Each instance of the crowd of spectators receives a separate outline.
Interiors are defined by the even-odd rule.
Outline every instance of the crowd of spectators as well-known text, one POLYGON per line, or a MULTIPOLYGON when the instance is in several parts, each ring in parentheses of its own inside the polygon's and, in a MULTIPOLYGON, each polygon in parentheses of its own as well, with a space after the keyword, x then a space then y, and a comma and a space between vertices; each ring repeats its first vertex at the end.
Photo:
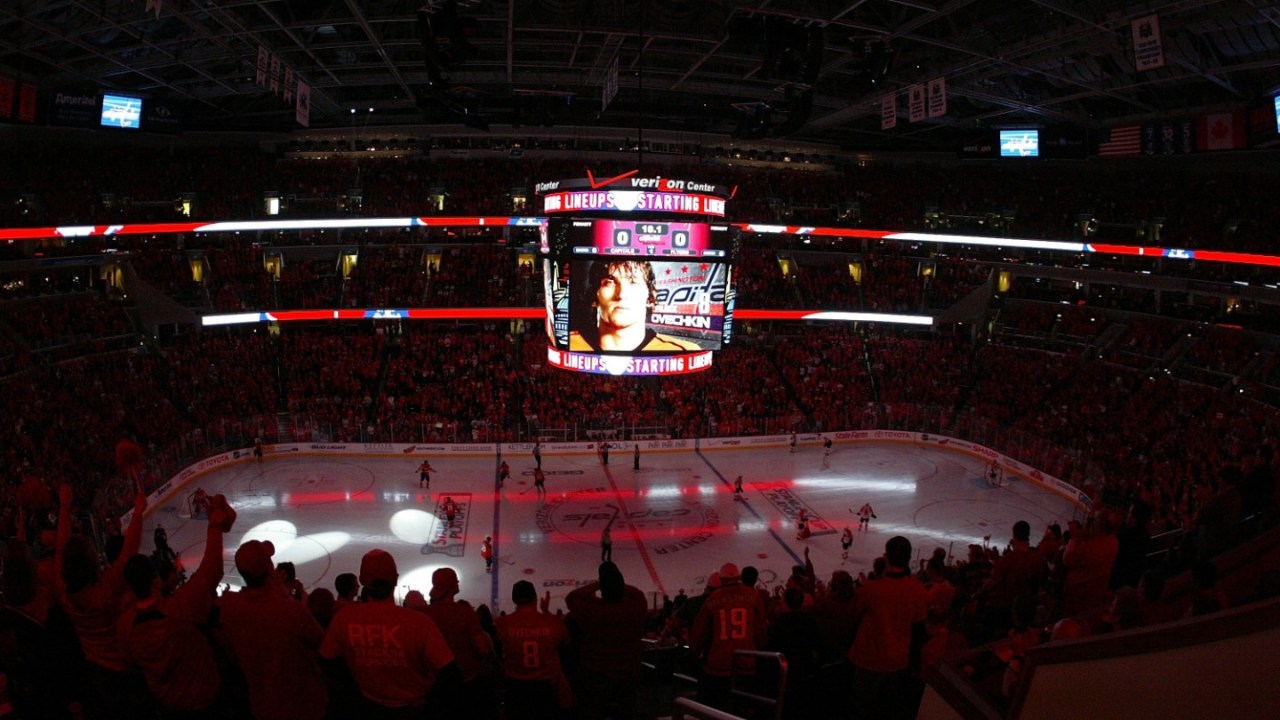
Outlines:
MULTIPOLYGON (((943 663, 958 667, 995 707, 1003 707, 1015 692, 1026 654, 1039 646, 1207 615, 1280 594, 1280 571, 1264 572, 1248 590, 1226 591, 1210 558, 1228 546, 1246 494, 1275 490, 1270 460, 1261 453, 1246 465, 1223 465, 1220 486, 1200 507, 1198 549, 1187 590, 1170 591, 1172 564, 1146 564, 1160 490, 1144 491, 1131 499, 1124 512, 1099 507, 1084 520, 1038 528, 1022 520, 953 556, 943 547, 914 549, 907 537, 893 536, 870 567, 819 569, 808 556, 773 586, 762 582, 757 568, 728 559, 710 571, 701 592, 649 603, 610 560, 602 561, 597 579, 571 591, 558 608, 524 579, 511 586, 512 610, 499 613, 461 596, 455 567, 436 568, 429 587, 401 587, 395 560, 383 550, 370 550, 357 568, 340 569, 333 587, 302 587, 288 563, 274 563, 272 543, 253 539, 233 551, 243 588, 223 587, 224 539, 237 515, 222 496, 209 498, 204 552, 189 578, 180 570, 161 530, 144 543, 140 521, 113 531, 101 555, 74 516, 75 492, 64 482, 42 508, 58 518, 51 528, 6 515, 0 667, 9 682, 0 691, 24 717, 396 718, 449 710, 485 720, 643 718, 663 713, 661 693, 645 692, 646 679, 682 692, 673 672, 696 678, 696 698, 707 705, 750 716, 749 704, 729 692, 731 680, 757 697, 774 697, 781 686, 770 652, 787 662, 783 718, 915 717, 927 671, 943 663), (735 651, 765 652, 746 665, 735 651)), ((135 515, 145 512, 148 501, 141 492, 131 499, 135 515)), ((1273 496, 1259 510, 1275 518, 1273 496)))
POLYGON ((513 258, 505 248, 490 246, 462 247, 454 245, 447 248, 432 271, 427 305, 442 307, 510 307, 516 305, 519 295, 515 286, 519 278, 513 258))
POLYGON ((166 296, 187 307, 213 307, 209 288, 213 283, 197 282, 191 268, 191 260, 181 248, 174 247, 150 249, 137 245, 130 248, 130 265, 139 280, 156 289, 166 296))
POLYGON ((1145 369, 1162 360, 1175 346, 1181 338, 1186 336, 1187 324, 1155 317, 1143 318, 1143 322, 1124 322, 1115 341, 1103 350, 1103 357, 1111 362, 1141 369, 1145 369))
POLYGON ((222 422, 272 415, 279 406, 279 387, 275 370, 280 366, 279 348, 271 343, 261 342, 260 333, 228 334, 208 333, 179 335, 166 347, 162 355, 166 371, 161 378, 163 391, 172 398, 191 424, 190 431, 201 432, 222 422))
POLYGON ((844 327, 819 325, 807 332, 790 334, 777 342, 773 352, 778 371, 792 389, 799 402, 804 403, 814 426, 818 431, 857 426, 848 414, 850 410, 874 401, 871 383, 872 377, 867 371, 867 349, 863 338, 844 327), (846 399, 840 403, 812 402, 825 397, 840 397, 846 399))
MULTIPOLYGON (((88 353, 101 352, 105 341, 111 338, 133 333, 133 324, 124 307, 119 304, 104 302, 96 291, 87 291, 37 300, 13 301, 5 304, 11 328, 20 335, 24 343, 37 350, 62 346, 89 345, 88 353)), ((73 355, 87 354, 85 350, 77 348, 73 355)))
POLYGON ((327 254, 317 257, 300 257, 290 261, 287 272, 281 272, 278 280, 273 281, 273 295, 269 306, 273 309, 331 309, 340 305, 339 299, 343 286, 338 270, 338 257, 327 254))
MULTIPOLYGON (((855 696, 810 700, 895 713, 919 686, 898 660, 863 656, 851 619, 870 613, 888 578, 919 583, 926 594, 924 655, 966 664, 996 698, 1006 693, 1026 648, 1067 633, 1105 632, 1224 607, 1204 561, 1232 544, 1241 517, 1274 512, 1273 458, 1280 416, 1260 388, 1278 386, 1275 344, 1265 335, 1134 313, 1155 303, 1127 295, 1101 304, 1007 298, 969 332, 902 333, 885 327, 742 323, 711 371, 667 379, 587 376, 549 368, 540 324, 381 324, 192 330, 161 338, 140 331, 118 292, 77 286, 82 270, 13 271, 0 302, 0 467, 6 476, 0 529, 11 541, 4 566, 7 609, 56 618, 34 635, 49 662, 88 662, 83 686, 59 673, 16 690, 65 682, 52 697, 77 698, 106 718, 120 708, 234 712, 235 702, 258 703, 254 688, 202 688, 198 707, 180 706, 154 682, 164 665, 147 649, 102 646, 107 605, 151 611, 150 575, 133 560, 141 545, 113 520, 190 459, 218 448, 291 438, 486 442, 646 433, 691 437, 890 427, 968 436, 1082 487, 1097 511, 1080 527, 1048 528, 1036 547, 1029 528, 1013 527, 1008 547, 973 546, 965 560, 934 556, 921 568, 903 567, 899 549, 886 548, 887 567, 820 580, 810 565, 759 600, 758 647, 784 650, 801 670, 795 683, 816 682, 819 672, 848 673, 855 696), (1198 592, 1172 608, 1163 604, 1159 578, 1136 561, 1161 532, 1185 538, 1170 556, 1197 569, 1198 592), (21 573, 70 548, 81 554, 76 577, 21 573), (137 477, 117 466, 120 442, 134 443, 148 461, 137 477), (69 541, 73 533, 122 551, 99 577, 89 540, 69 541), (129 649, 142 674, 121 659, 129 649), (999 661, 980 647, 994 640, 999 661)), ((758 175, 729 169, 726 182, 742 184, 741 210, 757 219, 839 216, 853 186, 864 224, 886 227, 918 227, 924 205, 961 215, 1012 209, 1017 233, 1059 238, 1082 207, 1117 224, 1164 216, 1162 243, 1258 250, 1272 204, 1231 172, 1214 181, 1230 193, 1208 199, 1167 178, 1136 170, 1092 174, 969 167, 876 167, 839 169, 839 182, 810 170, 758 175)), ((101 159, 133 170, 107 179, 52 164, 31 167, 23 189, 44 198, 43 221, 159 220, 172 189, 192 187, 210 213, 256 216, 261 194, 235 181, 257 176, 302 199, 339 197, 361 183, 366 211, 384 215, 416 211, 415 199, 440 188, 457 214, 510 213, 512 196, 538 179, 580 175, 569 163, 432 160, 289 162, 243 153, 174 152, 149 173, 105 150, 101 159)), ((337 307, 538 305, 538 269, 518 267, 511 249, 489 243, 442 242, 432 249, 381 233, 363 240, 350 278, 342 278, 336 247, 287 257, 278 282, 266 272, 267 244, 237 236, 201 248, 208 273, 203 284, 192 281, 189 249, 159 241, 122 243, 137 277, 187 305, 222 310, 337 307)), ((739 267, 739 307, 863 309, 896 312, 949 306, 989 281, 990 265, 887 245, 807 259, 756 241, 748 244, 739 267), (861 263, 860 283, 848 271, 853 260, 861 263)), ((710 651, 707 622, 689 598, 673 602, 643 624, 653 640, 710 651)), ((704 600, 749 602, 750 572, 731 563, 721 567, 704 600)), ((359 712, 371 698, 356 672, 355 686, 321 675, 328 708, 359 712)), ((453 679, 443 652, 435 656, 440 684, 476 682, 485 663, 496 679, 502 622, 491 627, 488 659, 453 679)), ((351 656, 310 629, 294 671, 351 656)), ((170 625, 204 609, 219 579, 198 571, 183 588, 203 589, 205 599, 172 600, 170 625)), ((545 677, 517 677, 509 686, 542 703, 545 677)), ((716 704, 719 666, 701 665, 708 699, 716 704)), ((0 226, 37 222, 4 204, 0 226)), ((211 540, 235 514, 221 508, 210 516, 211 540)), ((621 582, 602 568, 600 588, 621 582)), ((343 617, 316 612, 317 626, 343 617)))
POLYGON ((1006 346, 988 345, 978 351, 972 376, 972 390, 966 401, 981 416, 989 418, 1001 426, 1007 426, 1035 411, 1058 385, 1067 379, 1075 369, 1078 361, 1073 355, 1006 346))
POLYGON ((1191 343, 1187 350, 1187 365, 1219 375, 1238 376, 1253 358, 1259 356, 1266 346, 1254 340, 1249 334, 1225 328, 1209 327, 1204 329, 1197 342, 1191 343))
MULTIPOLYGON (((837 256, 831 259, 835 262, 817 263, 800 263, 796 273, 805 275, 803 280, 798 280, 797 285, 803 287, 805 305, 813 307, 817 305, 834 310, 856 310, 864 307, 862 291, 864 289, 871 295, 871 283, 863 284, 855 281, 851 275, 849 264, 837 256)), ((919 283, 909 282, 902 292, 910 293, 913 286, 918 287, 919 283)), ((872 300, 866 303, 868 310, 876 310, 879 304, 872 300)))
POLYGON ((415 307, 425 305, 424 298, 428 285, 428 267, 416 248, 398 244, 385 245, 370 243, 364 245, 357 255, 357 263, 342 291, 343 306, 357 308, 380 307, 415 307))
POLYGON ((493 442, 507 438, 508 419, 515 410, 515 393, 519 374, 511 341, 492 331, 471 333, 426 331, 405 333, 388 361, 382 400, 372 414, 371 424, 377 429, 379 441, 412 436, 426 442, 459 441, 493 442))
MULTIPOLYGON (((998 232, 1020 237, 1081 238, 1082 217, 1094 218, 1104 229, 1129 228, 1110 239, 1127 243, 1268 253, 1266 229, 1275 223, 1265 189, 1254 168, 1211 168, 1163 163, 1094 164, 1039 166, 910 162, 831 163, 812 169, 735 164, 731 158, 699 162, 658 154, 663 173, 708 179, 738 191, 728 209, 733 220, 793 224, 848 224, 905 230, 925 230, 925 210, 956 218, 1001 217, 998 232), (1216 192, 1204 192, 1206 181, 1216 192)), ((539 214, 532 186, 541 181, 585 175, 582 160, 526 156, 520 160, 441 156, 290 159, 253 146, 212 149, 193 147, 141 152, 129 147, 95 147, 84 163, 48 162, 48 155, 72 150, 49 142, 13 149, 24 171, 0 181, 0 193, 24 201, 0 205, 0 225, 11 227, 65 223, 153 222, 178 219, 175 201, 185 194, 193 198, 193 218, 210 219, 264 217, 264 192, 285 199, 284 213, 299 216, 365 215, 370 216, 539 214), (93 169, 96 161, 112 168, 109 175, 93 169), (443 198, 443 207, 428 205, 430 197, 443 198)), ((628 170, 635 166, 626 156, 592 161, 597 177, 628 170)), ((1201 270, 1175 262, 1179 272, 1201 270)))
POLYGON ((713 374, 696 373, 680 377, 679 382, 665 384, 666 402, 671 409, 669 421, 678 437, 729 436, 780 433, 795 429, 801 401, 779 376, 777 369, 766 350, 751 343, 728 347, 716 360, 722 364, 722 371, 713 374))
POLYGON ((365 428, 378 391, 382 352, 388 340, 384 335, 358 332, 336 334, 302 331, 281 334, 280 361, 276 369, 285 387, 290 411, 307 413, 318 424, 331 428, 334 440, 345 441, 360 437, 365 428))
MULTIPOLYGON (((1011 300, 993 309, 990 339, 983 333, 905 335, 873 328, 872 333, 816 328, 779 336, 780 325, 742 323, 739 341, 717 357, 718 372, 662 382, 610 378, 601 383, 544 366, 540 328, 530 323, 436 330, 393 323, 335 330, 286 327, 282 333, 202 332, 147 346, 167 379, 148 390, 172 415, 185 451, 212 438, 275 434, 282 425, 272 416, 283 411, 310 435, 336 438, 518 440, 541 434, 554 438, 633 432, 698 436, 855 427, 881 422, 900 429, 924 425, 936 431, 981 422, 1011 430, 1000 441, 1024 450, 1030 436, 1053 440, 1048 446, 1070 449, 1043 468, 1079 484, 1122 475, 1135 450, 1173 442, 1149 439, 1161 424, 1116 420, 1158 415, 1172 396, 1190 412, 1215 412, 1224 427, 1201 438, 1233 437, 1236 424, 1254 423, 1269 432, 1268 407, 1238 396, 1265 397, 1275 354, 1263 336, 1079 305, 1011 300), (1143 415, 1128 407, 1117 417, 1115 404, 1132 396, 1143 415), (821 402, 834 395, 850 402, 821 402), (1011 343, 1035 350, 1011 351, 1011 343)), ((436 257, 394 242, 365 245, 348 281, 316 269, 336 260, 336 254, 304 256, 287 263, 280 283, 268 280, 257 245, 244 241, 210 254, 211 276, 230 268, 218 293, 246 303, 247 287, 280 285, 273 303, 285 307, 328 306, 340 294, 348 305, 413 304, 416 295, 434 305, 510 305, 539 293, 542 284, 504 248, 452 246, 436 257)), ((32 353, 45 362, 63 359, 39 350, 75 336, 70 356, 139 357, 139 353, 109 354, 108 337, 131 337, 129 318, 111 292, 95 291, 8 300, 25 309, 4 321, 12 348, 6 366, 16 372, 32 353), (54 327, 84 330, 70 336, 54 327)), ((828 299, 834 294, 812 266, 782 263, 768 251, 751 249, 744 264, 742 291, 765 302, 786 297, 828 299)), ((141 265, 151 255, 135 247, 141 265)))
POLYGON ((738 267, 737 296, 740 307, 764 307, 782 309, 796 309, 804 306, 795 286, 794 274, 784 274, 781 270, 777 254, 770 249, 748 246, 743 248, 738 267))
POLYGON ((580 427, 586 430, 587 436, 603 433, 610 434, 619 426, 660 427, 666 426, 664 413, 673 398, 682 395, 667 387, 659 388, 658 383, 635 377, 606 377, 584 384, 570 374, 547 365, 546 344, 532 340, 522 344, 520 361, 521 369, 515 379, 520 398, 519 418, 536 436, 566 428, 580 427))

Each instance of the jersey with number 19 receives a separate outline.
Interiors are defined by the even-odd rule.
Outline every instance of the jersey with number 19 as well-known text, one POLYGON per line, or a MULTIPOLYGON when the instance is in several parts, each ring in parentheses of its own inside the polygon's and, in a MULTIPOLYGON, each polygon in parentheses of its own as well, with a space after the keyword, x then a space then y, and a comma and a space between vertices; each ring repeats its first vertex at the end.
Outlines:
POLYGON ((763 648, 767 640, 767 616, 764 604, 757 589, 740 585, 731 585, 717 590, 708 597, 694 622, 690 635, 690 645, 703 654, 703 668, 708 674, 726 677, 732 673, 734 652, 738 650, 757 650, 763 648))

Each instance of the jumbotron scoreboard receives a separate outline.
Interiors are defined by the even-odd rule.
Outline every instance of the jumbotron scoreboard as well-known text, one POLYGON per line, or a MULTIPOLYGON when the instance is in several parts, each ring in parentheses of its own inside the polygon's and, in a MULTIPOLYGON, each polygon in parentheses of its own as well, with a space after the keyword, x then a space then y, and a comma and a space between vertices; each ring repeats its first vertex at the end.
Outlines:
POLYGON ((722 220, 731 190, 709 183, 658 177, 643 177, 634 172, 602 180, 592 177, 543 183, 537 185, 548 220, 542 235, 549 363, 570 371, 624 375, 666 375, 703 371, 712 365, 714 353, 730 342, 735 292, 735 269, 740 247, 740 230, 722 220), (608 325, 598 301, 599 284, 620 273, 647 285, 643 337, 635 346, 608 349, 599 339, 608 325))

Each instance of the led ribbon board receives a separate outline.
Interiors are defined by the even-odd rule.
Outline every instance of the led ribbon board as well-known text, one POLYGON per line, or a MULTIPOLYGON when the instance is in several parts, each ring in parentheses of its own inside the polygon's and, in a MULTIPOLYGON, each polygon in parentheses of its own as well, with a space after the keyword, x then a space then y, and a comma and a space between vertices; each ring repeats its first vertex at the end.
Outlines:
POLYGON ((597 178, 588 171, 588 177, 549 181, 535 184, 535 192, 543 197, 543 212, 548 214, 567 213, 629 213, 634 212, 686 214, 724 218, 727 200, 733 196, 733 190, 716 184, 692 179, 657 176, 640 176, 638 170, 631 170, 611 177, 597 178))
POLYGON ((647 355, 641 356, 609 355, 564 351, 549 346, 547 354, 549 364, 558 368, 572 371, 599 374, 643 376, 677 375, 703 371, 710 368, 713 362, 713 353, 709 351, 671 355, 647 355))
POLYGON ((588 190, 550 193, 543 197, 543 212, 549 214, 595 212, 626 213, 634 212, 657 213, 672 213, 721 217, 725 216, 726 200, 705 194, 651 192, 631 190, 588 190))

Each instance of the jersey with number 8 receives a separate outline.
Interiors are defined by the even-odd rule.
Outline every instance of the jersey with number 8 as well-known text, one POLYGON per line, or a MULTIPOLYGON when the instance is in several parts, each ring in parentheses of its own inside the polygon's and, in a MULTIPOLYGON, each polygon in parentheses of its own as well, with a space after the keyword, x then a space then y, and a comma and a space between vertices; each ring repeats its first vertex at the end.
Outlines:
POLYGON ((533 606, 521 606, 514 612, 496 619, 499 640, 502 644, 504 670, 508 678, 527 681, 556 679, 561 673, 559 647, 567 641, 567 632, 563 621, 554 615, 541 613, 533 606))

